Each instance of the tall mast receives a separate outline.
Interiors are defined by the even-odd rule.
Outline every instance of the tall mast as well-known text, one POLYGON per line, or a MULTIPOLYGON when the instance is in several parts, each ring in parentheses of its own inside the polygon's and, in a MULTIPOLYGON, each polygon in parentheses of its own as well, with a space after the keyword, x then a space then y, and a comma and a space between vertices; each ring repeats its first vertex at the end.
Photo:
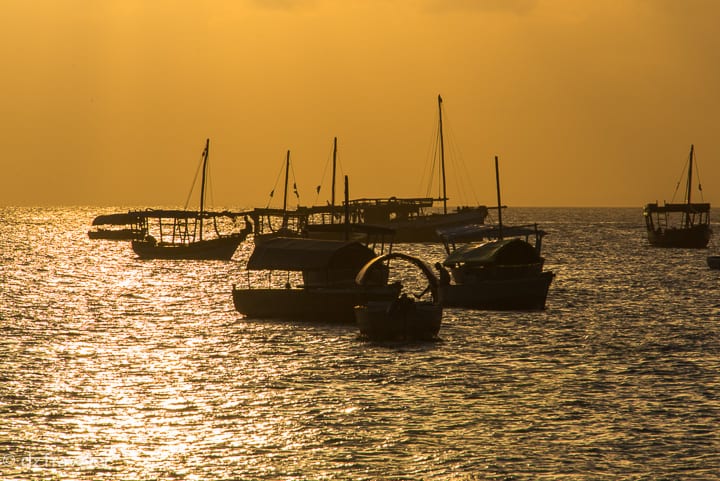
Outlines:
POLYGON ((335 193, 336 171, 337 144, 337 137, 334 137, 333 150, 332 180, 331 195, 331 224, 334 223, 335 211, 335 193))
POLYGON ((283 203, 283 214, 282 227, 286 228, 288 223, 287 208, 287 196, 289 176, 290 154, 290 149, 287 152, 286 160, 284 192, 283 203))
POLYGON ((442 188, 443 204, 443 209, 445 214, 447 214, 447 205, 446 186, 445 169, 444 146, 443 130, 442 113, 442 99, 440 95, 438 95, 439 128, 440 145, 441 163, 442 188))
POLYGON ((346 174, 344 177, 344 186, 345 208, 344 223, 345 227, 344 232, 344 238, 346 241, 349 240, 350 234, 350 226, 349 203, 349 182, 348 177, 346 174))
MULTIPOLYGON (((689 210, 689 204, 691 203, 692 181, 692 174, 694 151, 694 144, 691 144, 691 147, 689 156, 689 160, 688 177, 686 191, 686 201, 689 210)), ((685 223, 686 227, 690 227, 690 212, 686 208, 685 215, 685 223)))
POLYGON ((206 141, 205 148, 203 154, 203 165, 201 183, 200 206, 200 226, 199 239, 202 240, 203 232, 203 219, 204 209, 205 193, 206 177, 207 163, 209 155, 209 137, 206 141))
POLYGON ((499 230, 498 237, 501 241, 503 239, 502 220, 502 209, 500 187, 499 171, 498 162, 498 156, 495 156, 496 185, 497 194, 498 212, 498 220, 499 230))

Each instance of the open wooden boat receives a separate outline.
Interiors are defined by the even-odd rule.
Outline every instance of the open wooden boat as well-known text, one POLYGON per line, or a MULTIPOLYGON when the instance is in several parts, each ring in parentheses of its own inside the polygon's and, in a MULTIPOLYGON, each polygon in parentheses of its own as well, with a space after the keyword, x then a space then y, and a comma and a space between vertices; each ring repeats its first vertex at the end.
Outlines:
POLYGON ((355 317, 361 336, 370 340, 381 341, 412 340, 431 340, 436 339, 441 326, 442 316, 442 306, 437 299, 438 280, 430 268, 421 260, 415 257, 400 253, 391 253, 378 257, 368 262, 357 275, 356 282, 363 287, 373 276, 373 272, 380 266, 386 265, 393 259, 405 260, 418 267, 426 278, 428 282, 428 287, 419 297, 430 291, 431 299, 426 301, 417 301, 406 293, 398 291, 394 298, 380 301, 370 300, 354 307, 355 317))
POLYGON ((139 220, 138 228, 145 232, 146 236, 132 240, 132 250, 142 259, 230 260, 238 246, 253 229, 246 217, 245 227, 238 232, 223 233, 220 223, 225 220, 233 223, 222 227, 232 229, 237 217, 245 214, 226 211, 216 212, 205 211, 205 192, 209 151, 209 139, 207 139, 202 158, 202 175, 200 197, 200 207, 198 211, 186 210, 148 210, 134 212, 139 220))
POLYGON ((88 232, 89 239, 120 240, 130 240, 143 237, 146 233, 142 228, 138 227, 139 219, 137 215, 134 212, 120 213, 100 215, 94 218, 92 222, 92 227, 88 232))
POLYGON ((691 199, 692 193, 694 150, 694 145, 691 145, 688 161, 688 172, 684 199, 684 203, 666 203, 661 206, 657 202, 647 204, 643 209, 649 243, 653 246, 660 247, 689 248, 706 248, 712 233, 710 226, 710 203, 693 203, 691 199))

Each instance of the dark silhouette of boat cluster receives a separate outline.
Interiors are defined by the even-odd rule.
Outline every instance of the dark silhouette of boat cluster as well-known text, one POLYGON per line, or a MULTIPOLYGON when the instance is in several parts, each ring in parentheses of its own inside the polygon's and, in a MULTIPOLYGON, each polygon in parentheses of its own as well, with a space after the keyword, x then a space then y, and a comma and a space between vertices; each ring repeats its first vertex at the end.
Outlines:
MULTIPOLYGON (((232 298, 235 309, 247 318, 342 323, 355 323, 363 337, 373 340, 425 340, 438 338, 444 308, 507 310, 544 310, 554 272, 543 270, 542 241, 546 233, 536 225, 503 226, 498 160, 495 156, 498 223, 494 226, 483 225, 488 214, 487 206, 463 207, 448 212, 445 184, 442 133, 442 99, 438 95, 442 184, 441 198, 368 198, 350 199, 347 175, 345 179, 345 199, 339 207, 335 201, 335 166, 338 139, 334 139, 332 200, 329 205, 287 209, 290 163, 290 151, 286 154, 283 205, 282 209, 260 208, 239 212, 209 211, 205 209, 205 191, 209 144, 207 139, 202 157, 202 175, 199 210, 144 210, 97 216, 88 235, 94 239, 131 240, 132 250, 142 259, 230 260, 239 245, 252 233, 254 249, 247 262, 248 278, 244 285, 232 284, 232 298), (392 251, 394 243, 418 243, 442 241, 446 251, 445 259, 431 267, 421 258, 392 251), (418 269, 427 286, 421 293, 410 292, 404 281, 390 280, 391 267, 398 262, 408 262, 418 269), (255 271, 267 272, 263 286, 249 274, 255 271), (442 213, 431 210, 437 201, 443 201, 442 213), (272 279, 287 279, 282 286, 272 279)), ((650 245, 662 247, 704 248, 710 239, 709 204, 691 202, 694 147, 691 147, 685 201, 681 204, 646 204, 644 211, 650 245), (671 225, 670 216, 676 213, 682 215, 678 225, 671 225)), ((720 269, 720 256, 708 256, 708 266, 720 269)))

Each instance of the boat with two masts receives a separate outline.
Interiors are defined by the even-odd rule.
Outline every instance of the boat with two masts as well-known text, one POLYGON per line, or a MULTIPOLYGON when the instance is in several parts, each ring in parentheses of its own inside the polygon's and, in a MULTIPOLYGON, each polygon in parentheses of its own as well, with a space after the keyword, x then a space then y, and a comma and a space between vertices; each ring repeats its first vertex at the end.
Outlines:
POLYGON ((448 208, 445 166, 445 152, 443 126, 443 98, 438 94, 438 121, 436 153, 439 157, 439 165, 441 185, 441 193, 439 197, 409 197, 359 198, 349 201, 347 208, 350 221, 354 223, 365 223, 389 227, 395 230, 395 243, 432 242, 438 241, 437 230, 440 229, 472 224, 483 224, 488 214, 488 208, 482 205, 457 207, 453 210, 448 208), (442 202, 442 208, 437 207, 438 202, 442 202))
POLYGON ((202 173, 199 210, 153 209, 132 212, 139 219, 136 227, 146 233, 143 237, 132 240, 132 250, 142 259, 177 259, 200 260, 230 260, 239 245, 253 229, 247 220, 246 213, 236 213, 228 211, 209 211, 205 209, 205 202, 209 148, 209 139, 207 139, 202 156, 202 173), (237 217, 246 217, 244 228, 234 232, 237 217))
MULTIPOLYGON (((675 248, 706 248, 711 237, 710 216, 710 203, 698 203, 692 202, 693 183, 693 162, 695 158, 694 145, 691 145, 687 166, 687 176, 684 199, 683 203, 666 203, 660 206, 657 202, 647 204, 643 210, 649 244, 653 246, 675 248)), ((702 190, 699 183, 698 188, 702 195, 702 190)))

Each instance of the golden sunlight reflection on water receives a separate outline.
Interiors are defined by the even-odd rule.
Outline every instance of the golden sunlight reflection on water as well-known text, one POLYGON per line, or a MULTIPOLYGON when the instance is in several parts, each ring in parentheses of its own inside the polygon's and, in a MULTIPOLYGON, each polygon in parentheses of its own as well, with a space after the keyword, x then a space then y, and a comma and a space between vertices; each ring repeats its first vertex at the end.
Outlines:
MULTIPOLYGON (((672 252, 646 249, 635 210, 528 210, 522 212, 550 231, 545 246, 548 267, 556 272, 546 311, 526 313, 447 309, 439 343, 377 344, 360 341, 353 326, 318 325, 244 319, 232 309, 231 285, 246 277, 243 268, 250 251, 245 246, 230 263, 137 261, 126 243, 91 242, 84 237, 92 211, 79 209, 3 211, 0 327, 0 474, 7 479, 430 479, 711 479, 720 461, 716 430, 720 408, 720 347, 717 273, 704 267, 704 252, 672 252), (34 219, 27 236, 7 228, 34 219), (588 230, 587 217, 598 220, 588 230)), ((439 257, 442 249, 408 246, 415 253, 439 257)))

